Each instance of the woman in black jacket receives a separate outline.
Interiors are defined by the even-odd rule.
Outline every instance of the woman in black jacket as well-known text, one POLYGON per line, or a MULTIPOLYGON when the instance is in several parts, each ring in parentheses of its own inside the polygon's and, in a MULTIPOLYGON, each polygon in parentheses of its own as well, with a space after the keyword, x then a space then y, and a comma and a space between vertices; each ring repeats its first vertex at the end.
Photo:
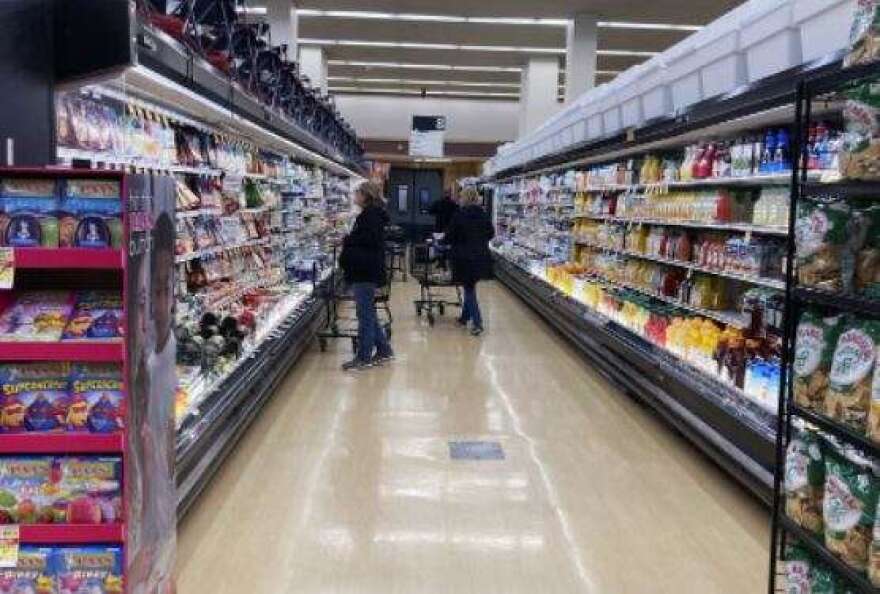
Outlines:
POLYGON ((392 360, 394 355, 387 336, 379 323, 374 301, 377 288, 386 283, 384 230, 389 220, 379 186, 371 182, 365 182, 355 191, 354 202, 361 210, 354 223, 352 230, 344 239, 340 262, 347 284, 352 288, 358 322, 358 352, 354 359, 343 364, 343 370, 359 370, 392 360))
POLYGON ((492 278, 492 259, 488 245, 495 233, 489 217, 480 204, 481 198, 476 189, 469 187, 463 190, 460 199, 461 207, 454 216, 444 238, 444 242, 451 246, 451 255, 453 266, 453 281, 464 288, 462 315, 458 322, 464 326, 471 322, 471 332, 475 337, 483 332, 483 322, 476 294, 476 285, 479 281, 492 278))

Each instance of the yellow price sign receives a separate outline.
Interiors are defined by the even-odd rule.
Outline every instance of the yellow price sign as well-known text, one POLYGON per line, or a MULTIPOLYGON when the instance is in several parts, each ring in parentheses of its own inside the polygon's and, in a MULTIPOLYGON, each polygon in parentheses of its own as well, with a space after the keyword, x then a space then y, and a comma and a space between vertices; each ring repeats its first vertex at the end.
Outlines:
POLYGON ((20 531, 18 525, 2 525, 0 528, 0 568, 14 568, 18 566, 20 545, 20 531))

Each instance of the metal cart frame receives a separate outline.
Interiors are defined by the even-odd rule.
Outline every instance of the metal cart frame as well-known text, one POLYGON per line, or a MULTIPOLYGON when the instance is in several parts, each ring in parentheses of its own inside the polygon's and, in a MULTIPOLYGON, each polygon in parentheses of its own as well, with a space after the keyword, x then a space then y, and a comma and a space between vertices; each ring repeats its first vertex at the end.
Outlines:
POLYGON ((414 301, 417 316, 420 317, 425 313, 430 326, 434 325, 436 321, 435 310, 440 316, 444 316, 447 307, 463 307, 461 288, 444 275, 437 274, 442 270, 438 267, 439 259, 433 254, 438 245, 430 242, 419 244, 413 244, 410 255, 410 272, 413 277, 418 280, 420 287, 420 298, 414 301), (438 289, 454 289, 454 299, 449 296, 448 292, 444 293, 438 292, 438 289))

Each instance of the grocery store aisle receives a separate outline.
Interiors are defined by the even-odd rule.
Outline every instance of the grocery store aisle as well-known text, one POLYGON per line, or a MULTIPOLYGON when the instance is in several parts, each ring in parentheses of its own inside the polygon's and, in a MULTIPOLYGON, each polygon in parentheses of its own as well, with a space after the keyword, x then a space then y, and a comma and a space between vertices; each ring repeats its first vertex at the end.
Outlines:
POLYGON ((417 287, 395 285, 397 361, 391 366, 348 376, 337 370, 349 347, 340 341, 336 352, 321 355, 316 348, 305 356, 180 528, 179 594, 343 594, 541 594, 572 593, 623 594, 739 594, 766 589, 768 534, 766 511, 660 421, 591 372, 575 352, 526 307, 501 286, 481 285, 488 331, 481 340, 466 335, 448 319, 431 329, 416 320, 410 300, 417 287), (506 457, 502 460, 451 461, 448 441, 498 441, 506 457))

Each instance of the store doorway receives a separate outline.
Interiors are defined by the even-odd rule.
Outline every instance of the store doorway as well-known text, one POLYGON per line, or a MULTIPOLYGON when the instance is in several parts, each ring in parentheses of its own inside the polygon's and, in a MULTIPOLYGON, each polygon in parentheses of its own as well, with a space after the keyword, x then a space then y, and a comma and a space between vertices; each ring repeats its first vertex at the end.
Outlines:
POLYGON ((389 177, 389 211, 392 223, 400 226, 406 231, 409 238, 413 240, 421 240, 429 234, 433 227, 433 218, 428 212, 430 205, 442 197, 443 187, 443 171, 438 169, 416 169, 391 167, 389 177))

